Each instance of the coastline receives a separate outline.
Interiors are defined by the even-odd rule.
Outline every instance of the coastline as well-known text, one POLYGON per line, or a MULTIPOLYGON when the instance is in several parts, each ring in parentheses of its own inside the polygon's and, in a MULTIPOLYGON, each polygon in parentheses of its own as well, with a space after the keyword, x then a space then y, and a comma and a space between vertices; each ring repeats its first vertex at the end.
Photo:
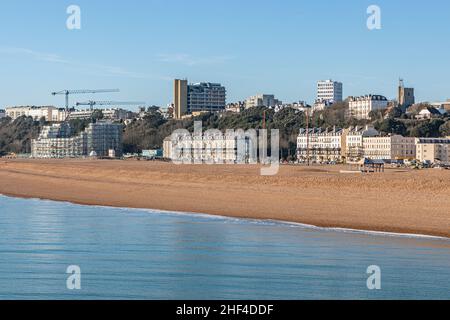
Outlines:
POLYGON ((444 196, 450 194, 450 171, 439 171, 418 172, 393 170, 383 175, 357 176, 340 175, 338 171, 343 168, 317 167, 310 168, 283 166, 278 177, 259 177, 259 167, 245 166, 175 166, 171 164, 127 161, 33 160, 9 160, 0 162, 0 193, 10 197, 45 199, 68 202, 76 204, 185 213, 194 213, 233 218, 271 221, 309 226, 326 230, 361 232, 447 239, 450 235, 450 201, 444 196), (399 198, 399 204, 386 197, 394 190, 403 194, 410 203, 402 207, 406 200, 399 198), (413 188, 417 192, 411 193, 414 179, 426 179, 413 188), (431 198, 442 199, 438 206, 430 206, 431 198), (406 183, 405 189, 399 190, 399 182, 406 183), (376 189, 379 182, 385 186, 381 189, 376 189), (364 205, 363 213, 359 208, 364 205), (349 198, 355 200, 349 204, 349 198), (390 207, 392 212, 385 212, 390 207))
POLYGON ((45 201, 81 206, 116 209, 131 210, 137 210, 150 213, 177 215, 211 219, 234 220, 247 222, 262 223, 295 227, 326 232, 333 232, 342 233, 371 236, 388 237, 408 239, 446 241, 450 242, 450 237, 446 237, 421 234, 417 234, 399 233, 379 231, 346 228, 324 227, 297 222, 283 221, 285 220, 267 219, 244 218, 220 215, 215 215, 203 213, 176 211, 171 211, 147 208, 118 207, 90 204, 84 204, 65 201, 26 197, 19 197, 0 193, 0 198, 3 197, 13 199, 45 201))

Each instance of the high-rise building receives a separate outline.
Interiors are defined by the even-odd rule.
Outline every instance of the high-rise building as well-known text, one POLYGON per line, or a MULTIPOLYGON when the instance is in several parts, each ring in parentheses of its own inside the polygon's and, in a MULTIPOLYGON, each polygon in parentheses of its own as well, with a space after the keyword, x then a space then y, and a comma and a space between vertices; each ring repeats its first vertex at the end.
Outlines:
POLYGON ((188 81, 186 80, 182 80, 176 79, 174 82, 174 116, 176 119, 180 119, 185 115, 188 113, 187 97, 188 93, 188 81))
POLYGON ((404 111, 411 106, 415 104, 414 88, 405 88, 404 86, 404 82, 401 78, 400 80, 398 90, 398 103, 400 108, 404 111))
POLYGON ((341 82, 337 82, 332 80, 326 80, 324 81, 319 81, 317 84, 317 101, 328 101, 334 103, 343 101, 343 85, 341 82))
POLYGON ((180 80, 176 79, 174 85, 174 98, 175 118, 179 119, 186 115, 196 112, 202 112, 204 111, 215 112, 224 110, 226 106, 226 89, 221 84, 215 83, 204 83, 188 84, 187 80, 180 80))
POLYGON ((275 95, 263 94, 259 94, 254 96, 250 97, 245 101, 245 105, 246 109, 254 107, 263 107, 261 106, 268 107, 274 107, 282 104, 282 101, 275 99, 275 95))

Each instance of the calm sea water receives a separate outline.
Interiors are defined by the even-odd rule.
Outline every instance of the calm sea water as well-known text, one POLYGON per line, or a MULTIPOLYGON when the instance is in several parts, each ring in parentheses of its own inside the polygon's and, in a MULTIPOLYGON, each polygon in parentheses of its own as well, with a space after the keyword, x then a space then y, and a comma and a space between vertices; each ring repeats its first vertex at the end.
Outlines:
POLYGON ((0 196, 0 299, 422 299, 450 299, 450 241, 441 240, 406 238, 317 230, 287 224, 125 209, 81 206, 47 201, 14 199, 0 196), (69 265, 78 265, 81 269, 81 291, 71 291, 66 288, 66 270, 69 265), (368 291, 366 268, 371 265, 378 265, 382 271, 382 290, 368 291))

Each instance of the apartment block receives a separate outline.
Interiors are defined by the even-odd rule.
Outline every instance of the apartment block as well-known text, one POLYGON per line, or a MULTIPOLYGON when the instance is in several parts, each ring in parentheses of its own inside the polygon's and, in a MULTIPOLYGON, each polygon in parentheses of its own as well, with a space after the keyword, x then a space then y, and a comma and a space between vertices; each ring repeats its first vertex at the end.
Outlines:
POLYGON ((182 80, 176 79, 174 83, 174 104, 175 118, 180 120, 183 116, 198 112, 216 112, 225 110, 226 104, 226 89, 221 84, 215 83, 204 83, 206 82, 192 84, 188 84, 187 80, 182 80))
POLYGON ((280 105, 282 105, 282 101, 276 99, 274 95, 268 94, 257 94, 259 95, 252 96, 245 100, 245 107, 246 109, 256 107, 274 107, 280 105))
POLYGON ((54 124, 50 126, 45 126, 42 130, 38 138, 31 141, 32 158, 77 158, 89 156, 108 157, 113 153, 115 158, 122 156, 122 125, 105 122, 100 123, 91 123, 81 134, 74 135, 69 123, 54 124))
POLYGON ((450 138, 416 138, 416 145, 417 159, 421 162, 426 162, 435 163, 439 162, 450 163, 450 138))
POLYGON ((374 111, 383 110, 387 109, 389 103, 386 97, 379 95, 365 95, 367 96, 353 97, 349 97, 349 110, 350 116, 360 120, 370 119, 370 112, 374 111))
POLYGON ((364 139, 367 137, 374 137, 379 135, 379 132, 372 127, 368 126, 355 126, 344 130, 344 134, 345 138, 343 142, 343 149, 345 156, 346 162, 352 162, 359 161, 364 158, 364 139))
POLYGON ((317 86, 317 100, 318 102, 323 101, 328 101, 334 103, 343 101, 343 85, 341 82, 337 82, 332 80, 326 80, 324 81, 318 81, 317 86))

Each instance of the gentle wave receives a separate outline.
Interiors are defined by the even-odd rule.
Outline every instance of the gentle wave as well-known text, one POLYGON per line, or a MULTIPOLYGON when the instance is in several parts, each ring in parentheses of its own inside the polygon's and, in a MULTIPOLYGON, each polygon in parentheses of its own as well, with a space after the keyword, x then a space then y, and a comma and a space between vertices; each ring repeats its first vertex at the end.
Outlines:
MULTIPOLYGON (((82 206, 98 208, 123 210, 128 211, 148 212, 154 214, 166 214, 178 216, 187 216, 197 218, 203 218, 211 220, 218 220, 241 223, 242 222, 252 223, 261 225, 282 226, 295 227, 310 230, 333 232, 374 236, 416 239, 434 240, 445 241, 450 241, 450 238, 444 237, 421 234, 417 234, 399 233, 367 230, 335 227, 321 227, 308 224, 272 219, 261 219, 241 218, 201 213, 177 211, 173 211, 141 208, 119 207, 114 207, 98 205, 90 205, 78 204, 67 201, 56 201, 47 199, 35 198, 27 198, 27 200, 54 203, 61 203, 73 206, 82 206)), ((0 198, 2 197, 14 199, 15 197, 0 194, 0 198)))

